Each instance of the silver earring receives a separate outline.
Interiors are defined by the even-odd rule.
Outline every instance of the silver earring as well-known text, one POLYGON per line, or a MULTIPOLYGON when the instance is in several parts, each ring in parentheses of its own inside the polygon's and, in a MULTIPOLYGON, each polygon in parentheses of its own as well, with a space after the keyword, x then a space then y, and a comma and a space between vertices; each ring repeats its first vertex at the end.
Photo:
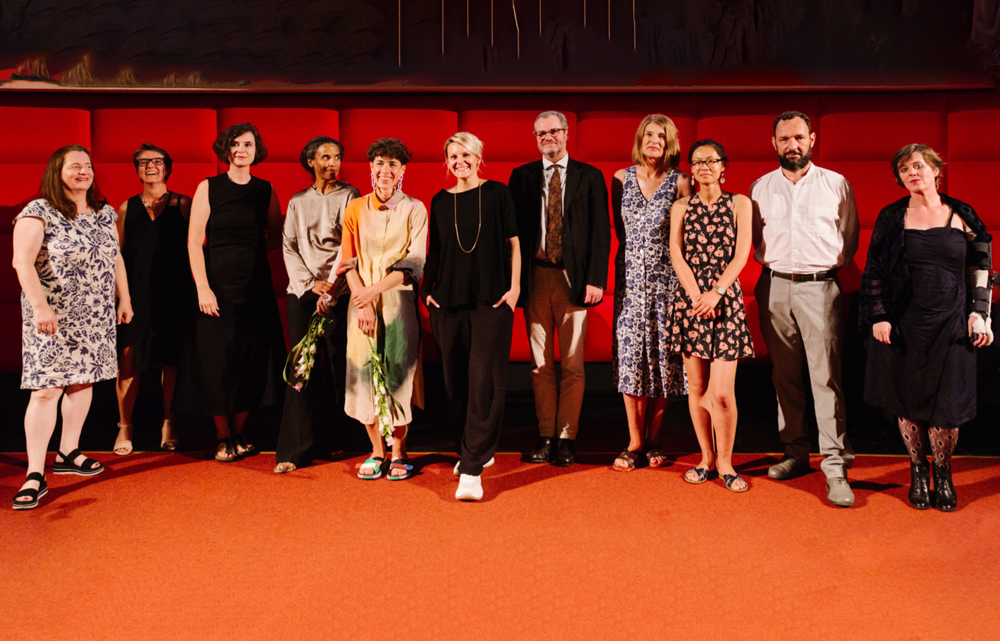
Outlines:
POLYGON ((373 191, 376 187, 376 179, 374 174, 371 174, 371 184, 373 191))
POLYGON ((402 191, 403 181, 404 176, 401 176, 397 184, 396 191, 402 191))

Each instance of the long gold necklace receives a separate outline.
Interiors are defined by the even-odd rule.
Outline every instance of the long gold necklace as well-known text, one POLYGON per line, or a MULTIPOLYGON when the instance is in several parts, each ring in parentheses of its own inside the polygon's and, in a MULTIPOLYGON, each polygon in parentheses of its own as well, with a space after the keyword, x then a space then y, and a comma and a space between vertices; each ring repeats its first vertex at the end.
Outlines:
POLYGON ((456 237, 460 248, 465 254, 471 254, 475 249, 478 243, 480 236, 482 221, 481 196, 481 186, 482 182, 480 181, 476 188, 478 191, 479 213, 479 220, 476 239, 471 249, 465 250, 460 237, 457 218, 457 190, 453 193, 454 199, 454 208, 456 237))

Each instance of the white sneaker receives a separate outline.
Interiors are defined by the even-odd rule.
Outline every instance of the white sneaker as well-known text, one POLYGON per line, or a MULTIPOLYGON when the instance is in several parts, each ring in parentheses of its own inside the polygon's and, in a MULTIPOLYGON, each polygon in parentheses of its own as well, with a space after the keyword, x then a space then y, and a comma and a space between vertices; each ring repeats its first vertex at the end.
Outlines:
MULTIPOLYGON (((493 466, 496 458, 492 457, 483 465, 484 469, 493 466)), ((459 476, 459 462, 457 462, 453 470, 454 476, 459 476)))
POLYGON ((455 496, 456 500, 469 501, 479 501, 483 496, 483 491, 480 477, 466 474, 461 474, 460 481, 455 496))

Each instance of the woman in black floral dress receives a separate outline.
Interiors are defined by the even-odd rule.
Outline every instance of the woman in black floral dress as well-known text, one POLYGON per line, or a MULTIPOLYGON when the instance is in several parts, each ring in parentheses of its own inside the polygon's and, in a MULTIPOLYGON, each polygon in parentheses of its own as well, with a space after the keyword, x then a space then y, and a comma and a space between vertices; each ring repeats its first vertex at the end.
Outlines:
POLYGON ((746 196, 724 192, 721 187, 726 166, 726 155, 723 146, 713 140, 700 140, 689 150, 689 162, 699 189, 695 195, 676 201, 671 210, 670 250, 672 263, 681 286, 675 291, 672 328, 675 349, 683 354, 688 379, 690 411, 702 454, 700 463, 685 474, 685 481, 696 484, 705 482, 714 468, 721 474, 728 489, 737 492, 747 491, 750 487, 733 469, 731 459, 737 420, 734 388, 737 359, 754 356, 738 275, 746 263, 751 249, 751 202, 746 196), (717 453, 713 451, 713 430, 716 438, 717 453))

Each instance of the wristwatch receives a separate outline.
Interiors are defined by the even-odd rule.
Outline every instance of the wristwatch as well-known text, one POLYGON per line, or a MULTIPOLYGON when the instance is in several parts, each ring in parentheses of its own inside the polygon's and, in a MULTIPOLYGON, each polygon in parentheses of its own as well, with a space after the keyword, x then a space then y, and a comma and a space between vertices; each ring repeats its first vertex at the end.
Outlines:
POLYGON ((728 289, 720 286, 716 288, 716 292, 721 296, 724 296, 727 290, 728 289))

